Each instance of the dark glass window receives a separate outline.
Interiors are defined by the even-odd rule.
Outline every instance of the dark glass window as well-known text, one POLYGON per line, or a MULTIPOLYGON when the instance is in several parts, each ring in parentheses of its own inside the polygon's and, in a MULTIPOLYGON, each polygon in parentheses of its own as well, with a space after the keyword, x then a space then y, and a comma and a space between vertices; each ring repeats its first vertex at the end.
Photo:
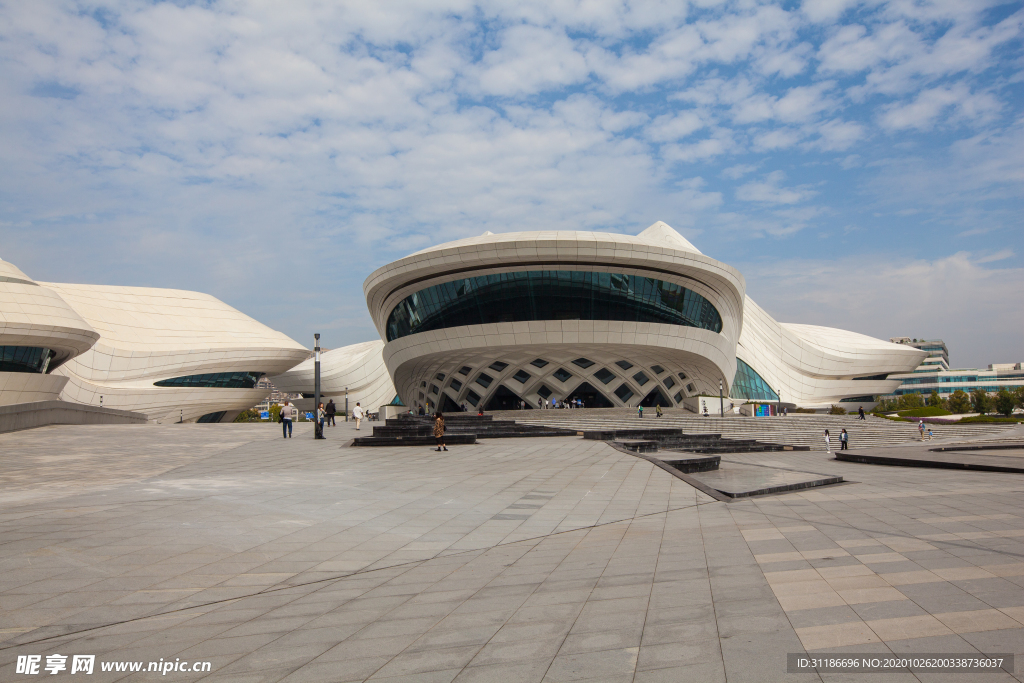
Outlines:
POLYGON ((418 392, 418 398, 422 401, 425 397, 424 393, 422 392, 418 392))
POLYGON ((436 377, 436 380, 441 381, 442 381, 446 378, 444 373, 437 373, 435 377, 436 377))
POLYGON ((425 381, 421 381, 421 388, 425 388, 427 385, 425 381))
POLYGON ((34 373, 43 374, 47 372, 50 360, 54 354, 50 349, 37 347, 5 346, 0 346, 0 372, 25 373, 34 373))
POLYGON ((430 388, 430 392, 436 396, 439 392, 439 388, 435 385, 431 384, 430 388))
POLYGON ((644 386, 649 380, 648 376, 642 371, 641 371, 633 375, 633 379, 640 385, 638 386, 644 386))
POLYGON ((568 379, 572 377, 572 374, 565 370, 560 368, 552 374, 553 376, 560 381, 563 382, 567 381, 568 379))
POLYGON ((546 399, 550 397, 552 393, 550 389, 543 385, 541 385, 537 391, 537 392, 542 398, 546 399))
POLYGON ((458 372, 463 375, 468 376, 471 372, 472 370, 473 369, 467 366, 462 366, 458 372))
POLYGON ((670 389, 675 386, 676 382, 675 379, 670 376, 664 381, 665 388, 670 389))
POLYGON ((888 376, 887 372, 882 374, 878 374, 870 376, 860 377, 856 377, 852 379, 856 380, 886 380, 888 376))
POLYGON ((576 365, 582 368, 588 368, 594 365, 596 363, 585 358, 579 358, 571 361, 576 365))
POLYGON ((463 385, 458 379, 452 379, 449 386, 457 392, 460 391, 463 385))
POLYGON ((615 395, 623 402, 627 402, 634 394, 631 390, 626 384, 622 384, 619 388, 614 391, 615 395))
POLYGON ((674 399, 676 403, 682 402, 683 401, 683 397, 681 393, 681 392, 675 394, 674 399))
POLYGON ((538 358, 531 362, 531 365, 534 365, 535 367, 542 368, 549 364, 548 361, 538 358))
POLYGON ((691 393, 691 394, 695 392, 695 387, 693 383, 689 383, 686 387, 687 392, 691 393))
POLYGON ((489 366, 489 367, 497 372, 501 372, 508 367, 508 364, 500 361, 496 361, 489 366))
POLYGON ((486 388, 489 387, 493 380, 493 378, 483 372, 476 378, 476 382, 486 388))
POLYGON ((678 375, 679 379, 685 381, 687 378, 686 374, 682 372, 679 372, 678 375))
POLYGON ((722 332, 721 315, 707 299, 683 286, 643 276, 596 272, 560 271, 525 271, 476 276, 431 286, 410 295, 397 304, 388 317, 386 333, 388 341, 421 332, 475 324, 547 320, 607 320, 671 324, 722 332))
POLYGON ((621 360, 616 362, 617 367, 618 365, 622 370, 627 370, 633 367, 634 365, 624 360, 621 360))
POLYGON ((665 372, 664 368, 659 365, 655 365, 651 367, 652 371, 656 374, 659 375, 665 372))
POLYGON ((756 371, 743 361, 737 358, 737 368, 730 394, 734 398, 743 398, 753 400, 779 400, 778 396, 756 371))
POLYGON ((521 383, 525 383, 531 376, 523 370, 519 370, 513 375, 513 379, 514 379, 521 383))
POLYGON ((243 388, 250 389, 255 388, 263 373, 251 372, 227 372, 223 373, 213 373, 178 377, 154 382, 154 386, 165 387, 221 388, 243 388))
POLYGON ((850 397, 841 399, 840 402, 874 402, 874 397, 870 395, 868 396, 850 397))
POLYGON ((466 399, 473 407, 477 406, 480 400, 480 396, 471 390, 466 394, 466 399))
POLYGON ((595 373, 594 377, 600 381, 604 384, 608 384, 611 380, 615 378, 614 374, 608 370, 603 368, 595 373))

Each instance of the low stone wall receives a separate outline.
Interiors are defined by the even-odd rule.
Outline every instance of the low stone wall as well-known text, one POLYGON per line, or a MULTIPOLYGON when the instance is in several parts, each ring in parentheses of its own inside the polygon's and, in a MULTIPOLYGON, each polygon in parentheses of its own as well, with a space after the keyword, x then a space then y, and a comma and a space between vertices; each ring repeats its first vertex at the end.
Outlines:
POLYGON ((147 420, 146 414, 54 400, 0 406, 0 433, 16 431, 57 424, 145 424, 147 420))

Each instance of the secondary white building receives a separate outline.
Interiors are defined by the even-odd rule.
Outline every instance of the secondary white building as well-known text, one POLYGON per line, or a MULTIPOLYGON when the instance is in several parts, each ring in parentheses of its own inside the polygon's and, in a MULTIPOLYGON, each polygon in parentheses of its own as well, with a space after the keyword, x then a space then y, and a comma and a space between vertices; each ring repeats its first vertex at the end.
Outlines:
MULTIPOLYGON (((321 352, 321 393, 323 402, 333 399, 340 413, 345 409, 344 398, 348 398, 350 410, 358 402, 365 408, 375 412, 382 405, 392 403, 397 396, 395 388, 382 357, 384 342, 377 340, 321 352)), ((314 359, 310 358, 284 373, 272 378, 274 385, 282 392, 303 394, 304 398, 296 403, 304 408, 313 409, 311 398, 315 388, 314 359)))
POLYGON ((283 373, 312 354, 296 342, 209 295, 179 290, 35 282, 12 264, 0 260, 0 405, 25 404, 56 400, 143 413, 151 421, 225 421, 259 402, 270 390, 256 385, 262 376, 283 373))
POLYGON ((408 406, 453 410, 465 404, 493 409, 517 407, 521 401, 532 407, 545 400, 582 398, 587 406, 681 405, 691 395, 718 395, 720 382, 727 397, 767 400, 818 408, 852 398, 889 393, 900 383, 886 378, 889 373, 911 371, 927 352, 838 329, 779 323, 747 297, 744 277, 733 267, 704 255, 669 226, 659 221, 636 236, 586 232, 527 232, 484 235, 435 246, 381 267, 368 277, 363 286, 371 315, 384 341, 381 355, 399 396, 408 406))

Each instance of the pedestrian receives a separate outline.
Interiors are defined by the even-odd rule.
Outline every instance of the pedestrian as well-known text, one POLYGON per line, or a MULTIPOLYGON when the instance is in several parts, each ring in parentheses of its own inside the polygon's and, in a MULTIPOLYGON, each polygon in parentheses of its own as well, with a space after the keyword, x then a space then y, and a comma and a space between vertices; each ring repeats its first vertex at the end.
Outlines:
POLYGON ((931 428, 929 428, 927 432, 928 434, 928 440, 932 440, 933 436, 933 433, 931 428))
POLYGON ((331 426, 336 426, 335 418, 337 410, 336 406, 332 399, 330 399, 326 407, 326 423, 331 426))
POLYGON ((543 399, 539 398, 538 399, 538 409, 543 409, 544 405, 543 399))
POLYGON ((841 443, 841 450, 848 450, 848 436, 847 429, 843 428, 840 435, 841 443))
POLYGON ((828 429, 825 429, 824 434, 824 439, 826 447, 826 451, 829 455, 831 453, 830 446, 830 437, 828 429))
POLYGON ((925 427, 924 426, 923 420, 919 420, 918 428, 919 430, 920 440, 924 440, 925 427))
POLYGON ((279 413, 282 424, 283 434, 283 438, 290 438, 292 434, 292 410, 289 401, 286 400, 279 413))
POLYGON ((444 436, 446 428, 443 415, 439 410, 435 415, 433 433, 435 437, 437 446, 437 451, 439 452, 448 450, 446 446, 444 436))
POLYGON ((423 416, 425 415, 425 411, 423 406, 421 404, 418 409, 418 414, 419 416, 423 416))
POLYGON ((639 404, 638 404, 637 408, 638 412, 638 418, 642 419, 643 413, 643 406, 639 404))
POLYGON ((863 406, 859 406, 858 411, 860 420, 866 420, 865 413, 863 406))
POLYGON ((326 411, 323 403, 321 402, 318 407, 316 412, 316 416, 315 439, 325 439, 323 431, 326 418, 326 411))
POLYGON ((356 430, 360 430, 361 426, 361 422, 364 418, 364 412, 361 406, 361 402, 357 402, 352 412, 352 416, 355 420, 356 424, 356 430))
POLYGON ((659 418, 663 415, 662 410, 660 404, 656 404, 656 417, 659 418))

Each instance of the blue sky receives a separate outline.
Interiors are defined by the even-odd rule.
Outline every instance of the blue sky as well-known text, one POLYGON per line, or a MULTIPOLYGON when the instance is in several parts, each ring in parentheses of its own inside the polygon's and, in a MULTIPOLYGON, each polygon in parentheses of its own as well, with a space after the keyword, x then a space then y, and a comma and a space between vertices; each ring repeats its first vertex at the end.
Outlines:
POLYGON ((947 0, 758 2, 435 2, 401 3, 0 2, 0 256, 40 280, 175 287, 209 292, 305 344, 319 330, 328 348, 375 338, 360 287, 377 266, 423 247, 489 230, 576 229, 636 233, 658 219, 673 225, 706 253, 742 269, 750 296, 782 321, 843 327, 876 336, 943 337, 957 367, 1024 360, 1024 265, 1023 3, 947 0))

